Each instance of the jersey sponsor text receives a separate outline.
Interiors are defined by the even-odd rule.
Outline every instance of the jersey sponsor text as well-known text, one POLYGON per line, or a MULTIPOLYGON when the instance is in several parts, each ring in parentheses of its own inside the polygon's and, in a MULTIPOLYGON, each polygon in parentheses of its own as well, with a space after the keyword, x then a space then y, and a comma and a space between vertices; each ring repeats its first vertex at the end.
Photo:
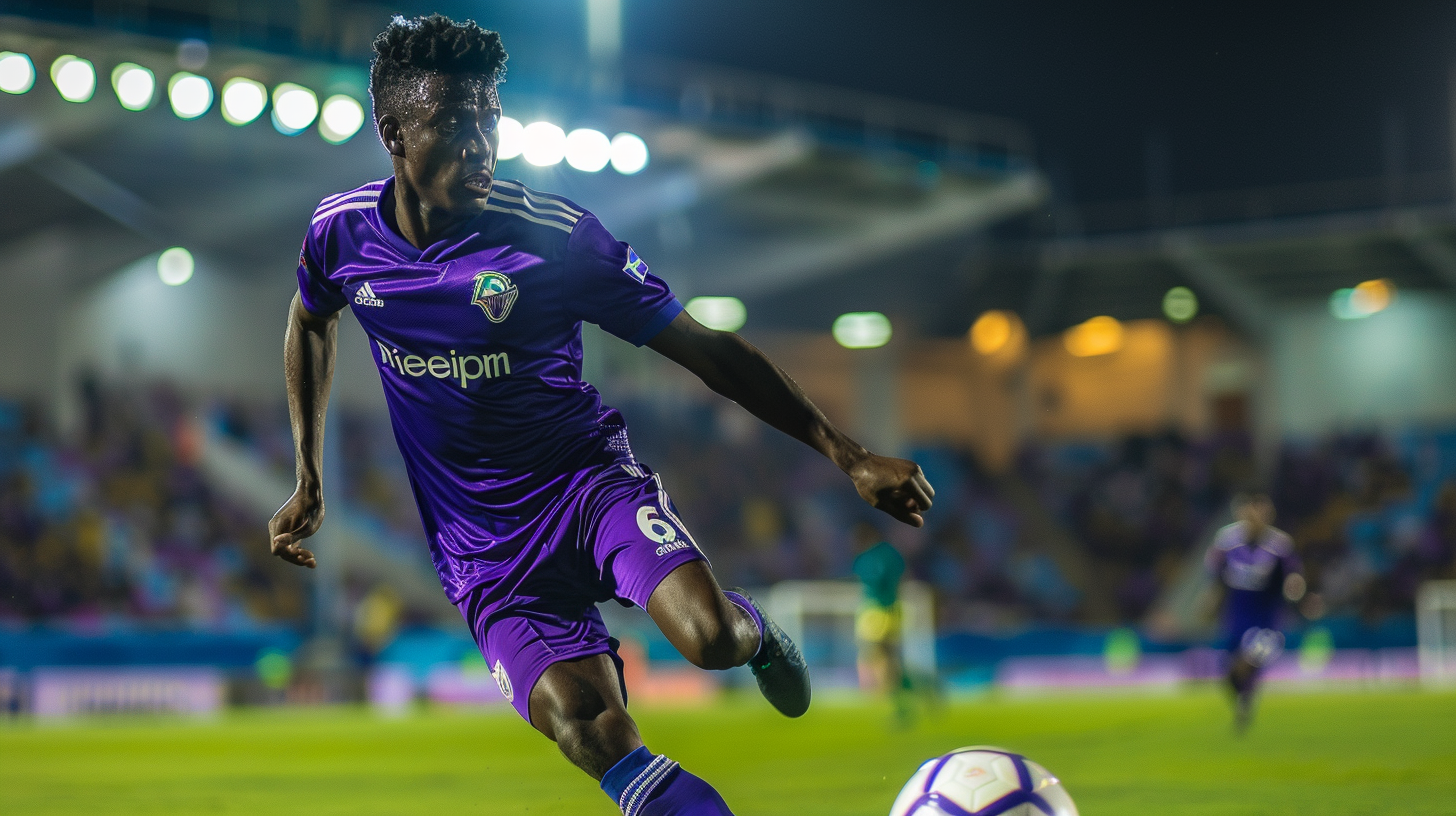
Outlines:
POLYGON ((492 379, 511 374, 510 358, 505 352, 475 355, 459 355, 452 349, 449 357, 434 355, 426 358, 419 355, 404 353, 375 341, 381 353, 381 361, 398 374, 413 377, 431 376, 440 379, 447 379, 458 382, 460 388, 467 389, 472 381, 480 379, 492 379))

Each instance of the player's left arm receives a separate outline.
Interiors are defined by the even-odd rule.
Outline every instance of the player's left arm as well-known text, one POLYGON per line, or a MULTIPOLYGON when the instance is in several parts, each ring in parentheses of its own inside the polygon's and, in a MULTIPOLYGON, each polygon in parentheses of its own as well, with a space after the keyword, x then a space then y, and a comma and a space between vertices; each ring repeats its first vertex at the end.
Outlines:
POLYGON ((869 504, 914 527, 924 526, 922 513, 929 509, 935 492, 917 464, 909 460, 877 455, 864 448, 831 423, 788 375, 760 351, 737 334, 705 328, 684 310, 646 345, 697 375, 713 391, 735 402, 770 425, 822 453, 850 477, 861 497, 869 504))

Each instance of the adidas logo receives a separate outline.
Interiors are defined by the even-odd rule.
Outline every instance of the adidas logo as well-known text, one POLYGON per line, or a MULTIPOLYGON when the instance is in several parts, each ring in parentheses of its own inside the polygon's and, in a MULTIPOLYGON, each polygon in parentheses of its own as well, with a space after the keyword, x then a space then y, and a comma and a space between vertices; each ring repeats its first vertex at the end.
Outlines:
POLYGON ((365 282, 358 290, 354 298, 354 303, 360 305, 375 307, 382 307, 385 305, 383 300, 376 296, 369 282, 365 282))

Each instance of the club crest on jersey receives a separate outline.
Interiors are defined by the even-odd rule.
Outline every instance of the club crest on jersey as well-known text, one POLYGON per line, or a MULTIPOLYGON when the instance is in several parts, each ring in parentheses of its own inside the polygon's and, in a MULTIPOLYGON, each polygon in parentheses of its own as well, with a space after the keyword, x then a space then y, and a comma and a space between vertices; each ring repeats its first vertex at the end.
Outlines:
POLYGON ((623 268, 624 272, 636 280, 640 283, 645 283, 645 278, 649 270, 647 264, 635 252, 629 245, 627 248, 627 261, 623 268))
POLYGON ((474 280, 472 302, 480 307, 491 322, 500 323, 507 318, 519 294, 519 289, 510 278, 494 270, 478 273, 474 280))

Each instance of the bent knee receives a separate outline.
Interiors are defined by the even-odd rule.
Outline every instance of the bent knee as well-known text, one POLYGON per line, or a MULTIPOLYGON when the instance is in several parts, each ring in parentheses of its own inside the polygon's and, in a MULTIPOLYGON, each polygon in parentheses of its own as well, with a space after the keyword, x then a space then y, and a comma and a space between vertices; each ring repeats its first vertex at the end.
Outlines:
POLYGON ((724 602, 721 609, 709 611, 697 616, 687 624, 689 629, 689 648, 683 651, 686 658, 699 668, 711 670, 723 670, 740 665, 746 660, 741 615, 736 608, 724 602))

